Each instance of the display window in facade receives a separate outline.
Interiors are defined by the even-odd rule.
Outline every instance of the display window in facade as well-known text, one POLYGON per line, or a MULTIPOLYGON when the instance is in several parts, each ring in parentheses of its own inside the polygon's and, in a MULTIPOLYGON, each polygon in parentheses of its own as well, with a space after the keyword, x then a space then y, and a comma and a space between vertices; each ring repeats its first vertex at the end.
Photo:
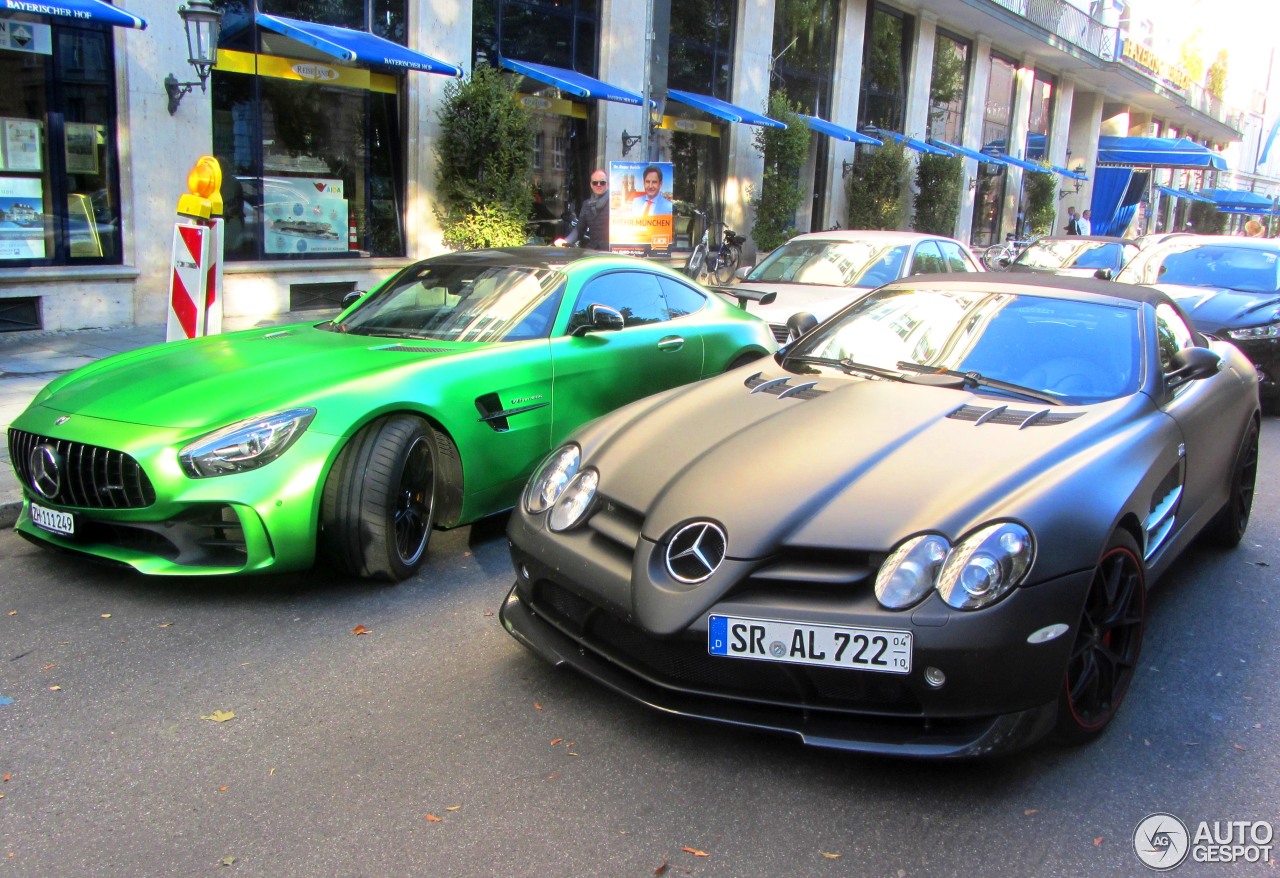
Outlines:
MULTIPOLYGON (((993 54, 983 120, 982 150, 1006 151, 1012 127, 1012 114, 1017 65, 1012 59, 993 54)), ((979 164, 979 175, 975 198, 972 228, 972 244, 980 246, 988 246, 997 243, 1002 225, 1003 203, 1008 173, 1005 165, 979 164)))
POLYGON ((405 254, 404 210, 405 166, 399 116, 405 75, 396 69, 457 74, 458 68, 406 49, 406 8, 403 0, 341 0, 321 3, 310 0, 261 0, 256 8, 226 3, 217 65, 212 76, 213 150, 222 165, 228 260, 315 259, 354 256, 401 256, 405 254), (371 42, 378 52, 367 54, 371 42))
POLYGON ((94 24, 73 25, 62 20, 27 17, 0 17, 0 131, 0 269, 17 266, 119 264, 122 260, 119 166, 117 149, 115 77, 111 26, 94 24))
POLYGON ((936 37, 931 74, 930 101, 930 112, 927 132, 930 137, 953 144, 964 145, 964 111, 968 95, 970 43, 939 29, 936 37))

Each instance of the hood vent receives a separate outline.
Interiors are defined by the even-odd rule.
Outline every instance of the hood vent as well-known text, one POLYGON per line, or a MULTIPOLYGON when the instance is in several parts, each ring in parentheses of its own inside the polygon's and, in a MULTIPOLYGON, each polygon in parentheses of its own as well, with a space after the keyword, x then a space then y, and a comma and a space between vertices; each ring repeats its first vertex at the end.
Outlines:
POLYGON ((826 394, 828 391, 816 389, 817 381, 805 381, 795 384, 791 384, 792 376, 786 376, 770 379, 765 379, 762 373, 755 373, 747 378, 744 382, 744 386, 750 389, 751 393, 766 393, 774 395, 780 398, 813 399, 826 394))
POLYGON ((986 407, 971 405, 965 405, 948 415, 952 419, 974 422, 975 426, 989 423, 1023 428, 1041 426, 1055 426, 1069 422, 1081 416, 1081 412, 1067 413, 1055 413, 1048 409, 1030 410, 1012 409, 1007 406, 986 407))
POLYGON ((417 345, 403 344, 402 343, 373 348, 373 350, 399 352, 430 353, 445 353, 450 351, 450 349, 417 345))
POLYGON ((295 333, 289 329, 284 331, 277 331, 269 333, 264 336, 264 339, 272 339, 292 336, 295 333))

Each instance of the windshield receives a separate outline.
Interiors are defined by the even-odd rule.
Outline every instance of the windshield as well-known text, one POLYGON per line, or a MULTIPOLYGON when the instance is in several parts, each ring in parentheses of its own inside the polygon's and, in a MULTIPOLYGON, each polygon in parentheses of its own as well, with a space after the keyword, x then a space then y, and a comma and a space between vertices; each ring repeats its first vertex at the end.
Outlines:
POLYGON ((909 249, 908 245, 893 246, 862 241, 840 241, 807 239, 791 241, 775 251, 750 273, 747 280, 754 282, 771 282, 816 285, 876 287, 897 279, 909 249))
POLYGON ((1139 341, 1137 308, 1014 294, 919 289, 882 291, 860 300, 801 341, 788 355, 857 363, 877 368, 911 372, 900 363, 964 372, 1042 392, 1069 403, 1094 402, 1136 393, 1139 379, 1139 341))
POLYGON ((1280 290, 1280 247, 1270 250, 1215 243, 1161 250, 1143 258, 1142 264, 1117 279, 1132 283, 1171 284, 1212 288, 1223 288, 1252 293, 1275 293, 1280 290))
POLYGON ((408 271, 365 299, 336 327, 341 331, 360 335, 470 342, 515 341, 547 337, 556 313, 562 287, 562 275, 547 268, 497 267, 470 262, 462 263, 432 261, 408 271))
POLYGON ((1040 239, 1022 252, 1016 260, 1016 264, 1037 270, 1080 269, 1093 269, 1108 268, 1119 271, 1131 254, 1125 251, 1138 252, 1136 247, 1114 242, 1040 239))

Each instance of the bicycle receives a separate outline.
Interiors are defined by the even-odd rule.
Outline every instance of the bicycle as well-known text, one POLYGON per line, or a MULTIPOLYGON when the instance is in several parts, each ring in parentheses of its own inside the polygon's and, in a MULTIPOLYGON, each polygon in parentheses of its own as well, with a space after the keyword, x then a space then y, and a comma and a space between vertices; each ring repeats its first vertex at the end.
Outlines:
POLYGON ((984 250, 982 256, 982 262, 989 271, 1006 271, 1024 248, 1032 242, 1030 240, 1018 241, 1011 232, 1007 237, 1004 244, 992 245, 984 250))
POLYGON ((710 250, 710 225, 706 213, 695 209, 691 213, 703 219, 703 230, 701 238, 693 250, 684 270, 687 275, 699 282, 703 282, 703 277, 710 277, 714 283, 721 285, 727 284, 732 280, 741 258, 741 247, 746 241, 745 237, 738 235, 731 229, 725 227, 723 240, 714 254, 710 250))

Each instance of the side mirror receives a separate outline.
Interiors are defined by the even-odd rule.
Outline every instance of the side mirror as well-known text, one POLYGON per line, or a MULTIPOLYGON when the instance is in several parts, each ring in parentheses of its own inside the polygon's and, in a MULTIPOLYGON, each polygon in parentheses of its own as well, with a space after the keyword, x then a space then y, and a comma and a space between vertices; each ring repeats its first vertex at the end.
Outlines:
POLYGON ((1094 277, 1100 280, 1108 281, 1112 280, 1114 273, 1113 269, 1109 268, 1099 268, 1094 272, 1094 277))
POLYGON ((356 289, 344 295, 341 304, 341 308, 345 310, 365 296, 367 291, 356 289))
POLYGON ((1171 370, 1165 373, 1166 384, 1172 389, 1189 381, 1210 377, 1219 371, 1221 364, 1220 355, 1206 348, 1192 347, 1178 350, 1172 357, 1171 370))
POLYGON ((579 336, 596 331, 615 331, 622 330, 625 326, 625 320, 620 311, 608 306, 597 304, 588 305, 586 324, 577 328, 572 334, 579 336))
POLYGON ((790 338, 795 339, 799 338, 811 330, 818 325, 818 321, 814 315, 808 312, 799 312, 794 314, 787 320, 786 324, 790 338))
POLYGON ((741 281, 746 280, 751 271, 754 269, 754 265, 742 265, 737 268, 734 273, 735 278, 741 281))

